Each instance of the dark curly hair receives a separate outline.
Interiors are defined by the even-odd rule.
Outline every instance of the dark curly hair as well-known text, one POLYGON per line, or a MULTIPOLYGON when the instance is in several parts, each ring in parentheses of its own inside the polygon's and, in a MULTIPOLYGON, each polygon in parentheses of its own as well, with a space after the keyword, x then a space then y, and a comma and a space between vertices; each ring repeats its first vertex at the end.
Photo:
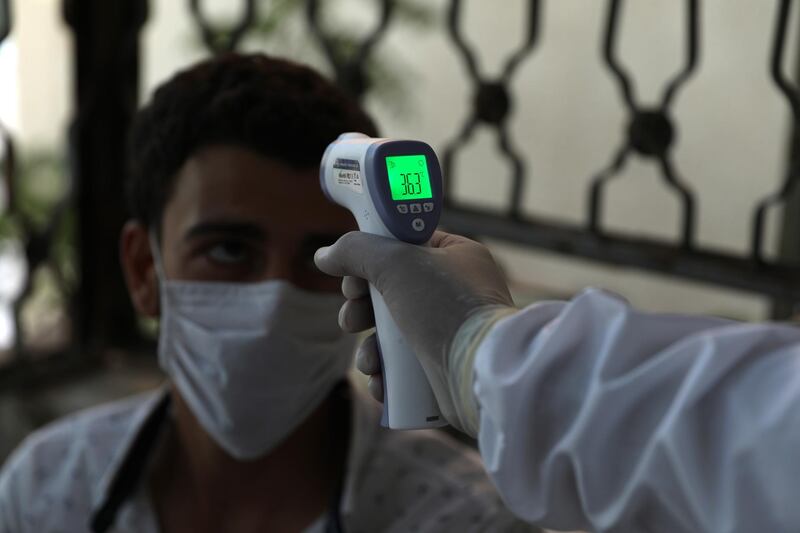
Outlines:
POLYGON ((137 113, 130 135, 127 193, 131 215, 148 227, 159 228, 163 210, 170 196, 176 173, 189 157, 203 147, 215 144, 237 145, 266 156, 273 157, 298 168, 310 168, 318 166, 326 146, 342 132, 357 131, 377 137, 376 127, 370 117, 337 87, 310 68, 261 54, 228 54, 204 61, 176 75, 157 89, 150 103, 137 113))

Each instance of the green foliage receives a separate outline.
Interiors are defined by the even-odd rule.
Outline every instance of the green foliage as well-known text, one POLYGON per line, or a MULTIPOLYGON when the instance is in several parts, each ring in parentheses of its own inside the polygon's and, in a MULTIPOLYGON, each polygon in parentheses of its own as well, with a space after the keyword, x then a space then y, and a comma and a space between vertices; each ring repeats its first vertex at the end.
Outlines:
POLYGON ((74 211, 67 210, 55 222, 52 218, 59 213, 59 205, 68 193, 68 180, 66 176, 66 161, 61 155, 53 151, 37 150, 22 154, 19 158, 11 189, 11 198, 5 197, 2 212, 0 212, 0 241, 13 240, 25 243, 31 238, 47 231, 50 225, 54 224, 52 237, 48 253, 58 279, 65 289, 74 286, 76 278, 75 263, 75 228, 74 211))
MULTIPOLYGON (((273 40, 279 37, 287 37, 285 31, 288 27, 287 23, 292 17, 304 17, 304 10, 307 0, 273 0, 269 2, 262 2, 262 7, 257 21, 251 31, 263 39, 273 40)), ((412 26, 419 30, 429 30, 435 27, 436 21, 436 13, 429 3, 421 0, 394 0, 392 19, 393 24, 412 26)), ((320 16, 322 20, 328 19, 333 7, 338 3, 334 1, 327 0, 320 3, 320 16)), ((377 4, 376 0, 359 0, 363 3, 377 4)))
POLYGON ((67 181, 65 177, 66 162, 63 157, 55 153, 46 151, 37 151, 22 155, 14 186, 17 213, 35 230, 42 231, 47 225, 54 209, 67 192, 67 181))

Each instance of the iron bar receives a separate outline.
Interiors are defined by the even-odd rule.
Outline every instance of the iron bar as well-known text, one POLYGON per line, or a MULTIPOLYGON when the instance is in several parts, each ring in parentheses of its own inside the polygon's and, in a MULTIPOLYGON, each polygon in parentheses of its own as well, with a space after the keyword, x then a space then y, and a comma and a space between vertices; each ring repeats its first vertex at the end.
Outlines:
POLYGON ((699 6, 697 0, 687 0, 686 11, 687 42, 686 49, 686 60, 683 69, 677 73, 673 79, 669 81, 663 96, 661 106, 662 109, 669 109, 673 99, 677 92, 693 74, 698 62, 699 52, 699 6))
POLYGON ((467 75, 474 88, 473 105, 457 136, 446 144, 444 150, 443 168, 447 181, 445 185, 445 197, 449 203, 449 193, 453 191, 454 157, 470 138, 479 124, 486 125, 494 130, 499 151, 512 166, 512 184, 508 200, 507 217, 518 218, 521 213, 523 193, 527 175, 525 162, 514 148, 506 126, 508 117, 513 107, 513 99, 508 88, 512 78, 522 61, 534 51, 538 38, 541 13, 539 0, 529 0, 525 38, 521 46, 508 57, 498 79, 490 80, 481 74, 475 54, 464 38, 461 31, 461 15, 463 7, 461 0, 451 0, 448 16, 448 29, 450 37, 461 56, 467 71, 467 75))
POLYGON ((478 117, 473 113, 462 126, 459 132, 453 140, 445 146, 443 152, 442 163, 443 177, 444 181, 443 186, 445 203, 449 204, 453 202, 453 194, 455 190, 455 182, 452 176, 454 175, 454 158, 459 148, 470 141, 478 123, 478 117))
MULTIPOLYGON (((785 200, 781 223, 778 256, 775 261, 784 264, 800 264, 800 188, 795 187, 785 200)), ((786 147, 788 156, 786 161, 787 169, 800 158, 800 122, 793 120, 786 147)), ((777 298, 772 301, 771 316, 776 319, 783 319, 787 317, 797 316, 798 308, 798 302, 790 299, 777 298)), ((795 53, 793 69, 794 80, 800 79, 800 54, 795 53)), ((800 28, 800 10, 794 10, 792 22, 794 28, 800 28)), ((785 18, 789 18, 788 11, 785 18)))
MULTIPOLYGON (((800 148, 797 137, 793 134, 790 149, 790 157, 783 181, 778 190, 759 201, 755 209, 752 221, 751 253, 753 260, 760 263, 764 263, 764 237, 766 230, 766 216, 770 209, 786 202, 793 194, 800 180, 800 148)), ((791 0, 780 0, 776 14, 775 28, 771 58, 771 76, 780 93, 784 96, 791 111, 792 123, 795 129, 800 125, 800 99, 796 90, 784 74, 782 68, 787 41, 787 31, 791 5, 791 0)))
POLYGON ((476 80, 480 79, 480 75, 476 58, 470 46, 469 46, 461 33, 461 24, 462 4, 461 0, 451 0, 448 12, 448 22, 447 26, 450 37, 460 54, 466 68, 469 76, 472 80, 476 80))
POLYGON ((600 234, 601 230, 599 222, 602 218, 604 193, 607 182, 617 177, 624 168, 631 150, 627 144, 618 149, 611 163, 591 180, 590 187, 588 217, 588 226, 591 233, 600 234))
POLYGON ((10 35, 13 26, 12 15, 11 0, 0 0, 0 44, 10 35))
POLYGON ((512 218, 517 218, 521 212, 522 206, 525 168, 522 158, 514 148, 508 134, 508 129, 505 123, 498 125, 497 132, 497 145, 500 151, 512 165, 512 173, 513 179, 510 194, 510 207, 509 212, 512 218))
POLYGON ((322 3, 318 0, 307 0, 306 9, 306 19, 312 35, 322 48, 328 62, 333 69, 337 83, 350 94, 360 100, 370 87, 365 74, 365 67, 370 55, 379 41, 385 34, 389 25, 394 8, 394 0, 380 0, 381 11, 378 23, 358 44, 355 53, 349 56, 344 55, 337 47, 334 37, 324 30, 321 19, 321 9, 322 3))
POLYGON ((529 3, 529 7, 527 17, 527 28, 526 37, 521 47, 509 57, 503 69, 501 79, 505 81, 509 81, 522 61, 532 52, 537 43, 539 37, 541 16, 540 15, 540 0, 534 0, 529 3))
POLYGON ((76 347, 87 356, 100 356, 107 347, 137 346, 141 341, 135 317, 118 263, 118 242, 120 231, 125 220, 124 189, 127 132, 138 105, 139 71, 139 33, 147 17, 147 0, 66 0, 65 17, 74 34, 75 52, 74 118, 70 128, 69 151, 71 172, 78 227, 78 259, 79 285, 72 303, 76 347))
POLYGON ((693 192, 679 177, 670 161, 669 156, 675 136, 675 129, 669 113, 669 108, 677 92, 692 75, 697 65, 699 53, 699 0, 686 0, 686 22, 687 32, 686 61, 681 70, 667 83, 660 107, 653 109, 641 107, 634 96, 635 89, 629 75, 616 56, 616 49, 622 0, 609 0, 605 34, 602 42, 604 60, 617 83, 624 103, 629 113, 629 120, 626 143, 623 147, 619 148, 611 165, 593 177, 589 185, 587 223, 589 230, 599 235, 603 232, 601 225, 602 202, 605 186, 623 167, 626 159, 633 151, 646 158, 655 159, 659 166, 662 180, 671 191, 678 196, 682 207, 680 245, 685 248, 692 248, 694 239, 696 215, 695 211, 696 203, 693 192))
POLYGON ((671 276, 771 297, 800 301, 800 271, 790 266, 780 265, 757 265, 747 258, 707 248, 702 250, 677 248, 672 244, 652 239, 636 238, 608 233, 597 235, 586 232, 582 227, 535 218, 509 219, 500 213, 482 210, 449 206, 443 214, 442 227, 454 232, 496 239, 528 248, 541 250, 571 257, 586 259, 609 265, 629 268, 671 276))
POLYGON ((687 247, 691 246, 693 237, 695 232, 695 199, 693 193, 682 182, 678 177, 667 153, 659 158, 659 163, 661 167, 664 180, 668 182, 679 197, 682 205, 682 214, 683 214, 681 243, 687 247))
POLYGON ((616 47, 618 34, 620 7, 622 0, 610 0, 608 9, 604 39, 603 56, 606 64, 613 74, 618 84, 623 100, 630 112, 634 112, 636 107, 635 103, 634 88, 625 68, 620 64, 616 56, 616 47))
POLYGON ((235 23, 227 28, 222 26, 211 23, 202 8, 202 0, 189 0, 190 12, 200 31, 201 38, 208 51, 215 55, 234 51, 238 46, 255 21, 257 14, 256 0, 242 0, 244 4, 241 15, 235 23))

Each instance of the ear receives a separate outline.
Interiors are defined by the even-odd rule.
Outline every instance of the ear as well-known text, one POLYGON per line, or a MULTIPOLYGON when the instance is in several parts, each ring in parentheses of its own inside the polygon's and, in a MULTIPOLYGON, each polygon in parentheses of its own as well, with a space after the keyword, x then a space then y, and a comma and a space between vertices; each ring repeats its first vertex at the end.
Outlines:
POLYGON ((150 318, 159 316, 159 286, 147 229, 140 223, 136 221, 128 221, 123 227, 120 240, 120 259, 129 294, 136 310, 141 314, 150 318))

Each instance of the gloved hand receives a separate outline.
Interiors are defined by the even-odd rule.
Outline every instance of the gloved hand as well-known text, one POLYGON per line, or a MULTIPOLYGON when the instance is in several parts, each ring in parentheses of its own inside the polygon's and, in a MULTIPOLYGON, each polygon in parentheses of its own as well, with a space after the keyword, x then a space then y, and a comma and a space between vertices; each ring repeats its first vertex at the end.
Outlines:
MULTIPOLYGON (((347 300, 340 311, 339 322, 343 330, 354 333, 374 327, 374 321, 367 282, 372 283, 382 295, 392 315, 420 360, 444 416, 454 426, 473 434, 476 430, 474 400, 472 396, 472 358, 474 351, 467 349, 498 319, 514 311, 513 302, 503 276, 488 250, 480 244, 459 236, 436 231, 427 248, 361 232, 352 232, 343 236, 333 245, 316 251, 315 261, 320 270, 333 276, 344 276, 342 290, 347 300), (454 350, 454 341, 460 349, 454 350)), ((377 399, 382 400, 383 392, 376 341, 373 334, 361 345, 357 357, 357 367, 364 373, 370 375, 370 390, 377 399)))

